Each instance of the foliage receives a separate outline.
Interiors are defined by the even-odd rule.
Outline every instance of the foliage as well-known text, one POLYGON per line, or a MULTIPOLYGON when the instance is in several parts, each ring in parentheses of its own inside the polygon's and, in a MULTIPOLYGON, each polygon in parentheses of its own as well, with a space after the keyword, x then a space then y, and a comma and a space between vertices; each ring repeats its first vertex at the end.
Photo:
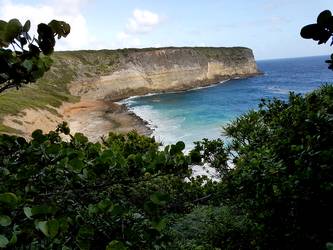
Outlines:
MULTIPOLYGON (((327 10, 325 10, 318 15, 317 19, 317 23, 311 24, 304 26, 301 30, 301 36, 306 39, 312 39, 319 42, 318 43, 318 44, 322 44, 327 42, 333 35, 333 17, 331 11, 327 10)), ((329 69, 333 70, 333 55, 332 53, 331 58, 331 59, 326 61, 329 65, 329 69)), ((332 46, 333 44, 333 37, 330 45, 332 46)))
MULTIPOLYGON (((222 203, 226 201, 242 210, 247 217, 253 222, 252 226, 254 231, 252 242, 253 246, 262 249, 319 249, 324 248, 325 244, 333 239, 333 219, 332 212, 333 208, 331 200, 333 193, 333 85, 328 85, 305 96, 298 95, 291 93, 288 102, 279 100, 268 101, 263 99, 258 111, 251 111, 237 119, 224 130, 231 139, 228 151, 236 153, 233 159, 235 167, 224 174, 219 191, 222 203)), ((232 240, 237 242, 237 236, 232 240)))
POLYGON ((169 229, 168 233, 174 240, 171 249, 196 249, 200 250, 221 249, 242 249, 242 246, 246 246, 250 249, 252 235, 251 235, 253 226, 252 222, 247 217, 247 216, 239 212, 234 206, 197 206, 191 213, 178 217, 169 229))
POLYGON ((12 19, 7 22, 0 19, 0 93, 10 88, 14 87, 18 89, 23 84, 27 84, 33 82, 42 77, 45 72, 50 68, 52 61, 48 56, 53 52, 55 44, 55 36, 59 38, 68 36, 70 30, 70 25, 62 21, 52 20, 49 24, 39 23, 37 30, 38 36, 37 38, 29 36, 30 24, 30 20, 26 21, 23 26, 18 19, 12 19), (13 50, 8 48, 11 44, 13 50))
POLYGON ((331 246, 333 232, 331 199, 333 192, 333 144, 333 86, 329 85, 305 96, 291 94, 288 101, 274 100, 263 100, 258 111, 251 111, 237 119, 224 129, 231 140, 225 146, 221 140, 204 140, 198 143, 188 156, 183 154, 184 144, 180 142, 160 150, 154 139, 138 135, 135 131, 125 135, 111 133, 102 143, 92 143, 80 133, 72 135, 64 123, 56 131, 44 134, 39 130, 34 132, 29 142, 20 137, 4 135, 0 137, 0 247, 20 248, 24 247, 56 249, 156 249, 298 249, 303 248, 319 249, 331 246), (221 182, 217 183, 203 177, 192 178, 189 164, 202 164, 209 161, 221 174, 221 182), (60 134, 65 134, 69 139, 61 139, 60 134), (235 164, 232 168, 227 165, 231 161, 235 164))
POLYGON ((32 134, 33 139, 28 142, 20 137, 4 135, 0 136, 0 212, 0 246, 13 248, 30 247, 77 249, 128 249, 167 249, 170 240, 164 232, 168 222, 166 215, 174 213, 184 213, 190 210, 194 204, 200 204, 200 201, 193 201, 209 192, 210 184, 203 186, 203 177, 186 183, 185 178, 190 178, 190 172, 188 168, 189 160, 182 152, 184 144, 180 142, 165 148, 163 151, 158 150, 158 144, 151 138, 140 136, 134 132, 125 135, 111 134, 103 143, 91 143, 81 134, 69 135, 69 128, 64 123, 56 131, 44 134, 39 129, 32 134), (61 140, 60 133, 71 136, 69 141, 61 140))

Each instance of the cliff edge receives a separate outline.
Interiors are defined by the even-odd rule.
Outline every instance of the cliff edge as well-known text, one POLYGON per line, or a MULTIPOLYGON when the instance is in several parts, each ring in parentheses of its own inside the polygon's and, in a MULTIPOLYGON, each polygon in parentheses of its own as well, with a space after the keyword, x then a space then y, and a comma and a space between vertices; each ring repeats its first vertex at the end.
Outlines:
POLYGON ((119 100, 134 95, 140 95, 155 92, 162 92, 183 90, 187 90, 192 88, 205 86, 225 80, 237 77, 248 77, 258 74, 257 68, 252 51, 250 49, 241 47, 233 48, 169 48, 136 50, 134 49, 117 56, 115 60, 116 67, 94 79, 89 79, 72 83, 69 88, 71 93, 86 99, 98 99, 119 100))
POLYGON ((50 71, 45 74, 39 81, 18 91, 14 90, 9 91, 0 96, 0 132, 20 134, 28 138, 32 131, 39 128, 46 132, 53 129, 63 120, 68 121, 73 132, 81 132, 85 134, 92 140, 97 140, 111 130, 121 132, 126 132, 134 128, 144 134, 150 134, 149 130, 144 126, 144 122, 123 107, 113 102, 135 95, 141 95, 154 92, 162 92, 186 90, 198 87, 207 86, 228 79, 249 77, 259 74, 252 50, 243 47, 221 48, 196 47, 176 48, 169 48, 159 48, 87 51, 76 51, 56 52, 53 56, 54 63, 50 71))

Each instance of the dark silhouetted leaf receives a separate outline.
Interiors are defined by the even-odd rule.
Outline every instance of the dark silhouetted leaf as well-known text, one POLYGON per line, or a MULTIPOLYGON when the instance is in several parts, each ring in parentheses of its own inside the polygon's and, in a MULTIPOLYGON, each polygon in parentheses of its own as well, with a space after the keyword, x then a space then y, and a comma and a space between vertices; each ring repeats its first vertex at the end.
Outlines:
POLYGON ((332 15, 331 11, 327 10, 326 10, 322 12, 318 15, 317 22, 317 23, 324 26, 328 24, 330 22, 332 15))
POLYGON ((320 26, 317 24, 309 24, 311 25, 304 26, 301 30, 301 36, 306 39, 312 39, 316 36, 317 36, 318 33, 320 29, 320 26))
POLYGON ((31 24, 30 20, 27 20, 24 25, 23 27, 23 31, 26 32, 28 32, 30 29, 31 24))

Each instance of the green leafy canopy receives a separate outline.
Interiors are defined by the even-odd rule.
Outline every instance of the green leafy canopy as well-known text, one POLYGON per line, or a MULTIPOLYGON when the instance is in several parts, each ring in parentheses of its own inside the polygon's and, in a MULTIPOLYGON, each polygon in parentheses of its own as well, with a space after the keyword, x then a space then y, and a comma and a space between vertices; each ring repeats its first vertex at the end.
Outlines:
POLYGON ((18 19, 12 19, 7 22, 0 19, 0 93, 10 88, 18 88, 25 84, 34 82, 41 77, 50 68, 52 61, 49 56, 54 51, 55 41, 55 35, 59 39, 62 37, 66 37, 70 32, 70 25, 62 21, 53 20, 48 24, 40 23, 37 28, 38 38, 32 37, 28 34, 31 24, 29 20, 22 25, 18 19))

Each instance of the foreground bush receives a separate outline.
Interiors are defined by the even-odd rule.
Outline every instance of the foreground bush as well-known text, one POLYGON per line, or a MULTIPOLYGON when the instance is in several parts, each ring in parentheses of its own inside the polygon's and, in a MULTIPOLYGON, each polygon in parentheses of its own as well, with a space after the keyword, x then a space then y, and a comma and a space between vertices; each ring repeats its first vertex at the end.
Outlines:
POLYGON ((108 244, 110 249, 124 249, 129 246, 138 249, 149 249, 157 245, 166 247, 168 241, 162 233, 168 222, 165 214, 190 210, 192 200, 205 195, 201 180, 189 184, 183 180, 191 174, 188 168, 189 158, 183 155, 184 144, 180 142, 162 151, 158 150, 158 144, 151 138, 140 136, 134 132, 124 135, 111 134, 103 143, 91 143, 81 134, 75 134, 67 143, 60 138, 60 132, 69 133, 68 128, 63 126, 56 131, 45 134, 38 130, 31 135, 33 139, 29 142, 19 137, 3 135, 0 138, 0 241, 0 247, 29 247, 62 249, 105 249, 108 244))
POLYGON ((205 140, 198 142, 188 156, 181 153, 185 145, 181 142, 161 150, 154 139, 140 136, 134 132, 124 135, 112 134, 101 143, 91 143, 81 134, 69 135, 70 141, 61 140, 60 133, 69 134, 68 128, 63 124, 57 131, 44 134, 38 130, 33 133, 31 142, 16 136, 0 135, 0 247, 26 249, 324 249, 332 246, 333 238, 333 137, 333 86, 327 85, 305 96, 291 94, 288 101, 275 100, 261 102, 258 111, 249 111, 224 129, 230 141, 226 147, 221 140, 205 140), (190 163, 201 164, 207 162, 220 173, 221 181, 216 183, 204 178, 191 178, 190 163), (233 167, 228 166, 227 161, 233 161, 233 167))
MULTIPOLYGON (((224 163, 217 168, 220 172, 222 179, 219 189, 219 199, 222 205, 228 204, 233 207, 233 211, 236 215, 240 213, 252 223, 249 231, 244 231, 237 234, 226 234, 225 230, 216 235, 221 241, 214 246, 223 248, 244 249, 250 248, 271 249, 324 249, 326 244, 333 241, 333 207, 332 203, 333 191, 333 85, 327 85, 305 96, 298 95, 291 93, 288 101, 275 100, 271 101, 262 101, 258 111, 251 111, 235 120, 232 124, 225 128, 225 133, 231 140, 228 150, 229 155, 233 155, 234 168, 230 169, 224 163), (233 246, 238 242, 238 247, 233 246)), ((207 143, 200 143, 207 148, 207 143)))

